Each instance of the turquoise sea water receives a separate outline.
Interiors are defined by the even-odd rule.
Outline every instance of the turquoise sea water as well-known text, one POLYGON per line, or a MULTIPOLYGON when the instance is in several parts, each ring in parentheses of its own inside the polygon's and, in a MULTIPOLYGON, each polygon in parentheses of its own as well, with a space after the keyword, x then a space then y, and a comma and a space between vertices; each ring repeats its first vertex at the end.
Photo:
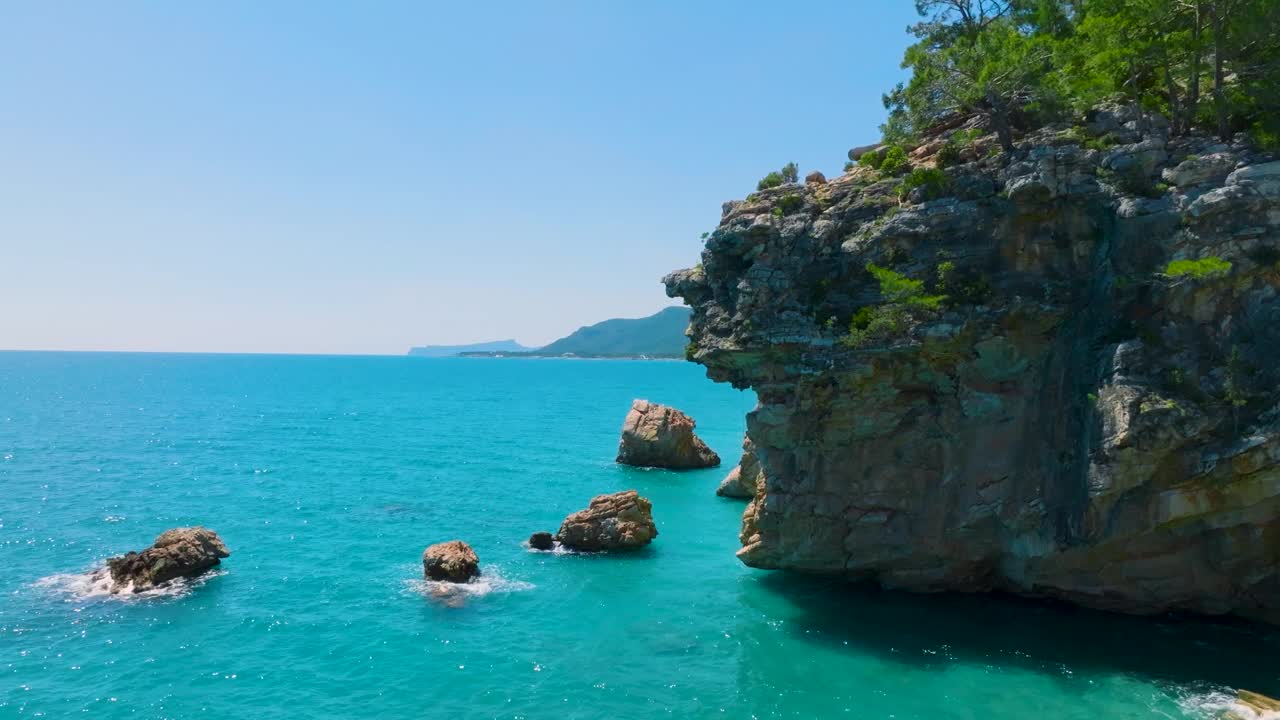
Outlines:
POLYGON ((735 460, 752 396, 706 380, 696 366, 672 362, 0 353, 0 718, 929 718, 1172 718, 1209 716, 1229 685, 1280 694, 1280 635, 1242 624, 1142 620, 990 597, 926 597, 860 590, 827 581, 745 569, 733 556, 742 503, 713 497, 714 487, 735 460), (144 547, 162 530, 192 523, 216 528, 234 552, 218 573, 194 585, 124 601, 94 591, 81 574, 112 554, 144 547), (624 557, 530 553, 522 544, 532 530, 550 529, 594 495, 632 487, 653 500, 660 536, 648 550, 624 557), (675 404, 696 417, 702 436, 727 460, 723 469, 680 473, 628 469, 613 464, 619 426, 633 396, 675 404), (467 539, 481 555, 485 576, 460 603, 441 603, 421 581, 420 553, 427 544, 453 538, 467 539))

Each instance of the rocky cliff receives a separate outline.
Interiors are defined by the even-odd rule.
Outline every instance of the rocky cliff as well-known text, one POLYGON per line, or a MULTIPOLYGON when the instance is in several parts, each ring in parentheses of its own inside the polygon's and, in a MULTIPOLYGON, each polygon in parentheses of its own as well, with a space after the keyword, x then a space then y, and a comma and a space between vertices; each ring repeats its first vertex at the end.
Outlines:
POLYGON ((837 179, 785 185, 727 204, 697 266, 666 277, 668 293, 693 307, 688 356, 717 380, 756 390, 760 404, 747 421, 764 480, 744 515, 739 556, 749 566, 839 574, 908 590, 1006 591, 1128 612, 1233 613, 1280 622, 1280 388, 1280 162, 1241 139, 1230 144, 1199 136, 1170 138, 1162 118, 1111 106, 1071 124, 1027 132, 1012 159, 993 151, 995 139, 970 122, 965 145, 939 135, 912 151, 909 180, 859 166, 837 179), (922 170, 940 164, 944 151, 952 164, 939 172, 922 170))

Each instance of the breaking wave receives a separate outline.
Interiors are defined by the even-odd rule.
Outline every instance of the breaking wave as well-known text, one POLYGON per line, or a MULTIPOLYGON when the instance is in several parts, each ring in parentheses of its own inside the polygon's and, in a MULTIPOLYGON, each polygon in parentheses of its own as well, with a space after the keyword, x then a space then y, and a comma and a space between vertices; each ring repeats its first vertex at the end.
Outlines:
POLYGON ((1193 694, 1180 700, 1179 705, 1189 716, 1197 718, 1214 719, 1224 717, 1233 717, 1242 720, 1280 720, 1280 712, 1260 710, 1241 702, 1235 693, 1222 690, 1213 692, 1193 694))
POLYGON ((132 584, 121 586, 114 583, 105 568, 99 568, 86 572, 49 575, 32 583, 33 588, 61 597, 67 602, 97 599, 116 600, 125 602, 184 597, 213 578, 226 574, 227 570, 215 569, 192 578, 180 578, 150 589, 134 592, 132 584))
POLYGON ((579 554, 579 551, 569 549, 561 545, 558 541, 554 542, 551 549, 545 550, 534 548, 528 545, 527 541, 523 544, 528 552, 532 553, 541 554, 566 555, 571 554, 579 554))
POLYGON ((481 575, 466 583, 453 583, 420 579, 406 580, 407 591, 433 599, 447 602, 474 597, 481 597, 492 594, 501 594, 526 591, 534 589, 535 585, 528 582, 505 578, 497 566, 482 566, 481 575))

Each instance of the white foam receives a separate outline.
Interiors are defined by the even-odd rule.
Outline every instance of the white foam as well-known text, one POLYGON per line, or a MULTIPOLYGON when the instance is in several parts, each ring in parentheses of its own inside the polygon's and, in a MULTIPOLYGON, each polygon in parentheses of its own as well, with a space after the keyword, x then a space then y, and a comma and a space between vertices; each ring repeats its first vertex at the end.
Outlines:
POLYGON ((504 578, 497 566, 482 566, 480 576, 465 583, 453 583, 420 579, 406 581, 407 591, 450 604, 471 597, 482 597, 493 593, 501 594, 526 591, 534 589, 536 585, 523 581, 504 578))
POLYGON ((50 575, 33 582, 32 587, 63 597, 68 601, 77 601, 93 599, 105 599, 123 601, 142 601, 160 598, 175 598, 185 596, 214 577, 222 576, 227 572, 221 569, 213 570, 192 578, 179 578, 155 587, 134 593, 132 584, 119 585, 114 582, 105 568, 98 568, 87 572, 50 575))
POLYGON ((527 551, 531 553, 561 555, 576 554, 580 551, 570 550, 557 541, 553 542, 553 548, 545 550, 534 548, 528 545, 527 540, 524 544, 527 551))
POLYGON ((1180 700, 1179 704, 1184 711, 1192 717, 1210 719, 1220 718, 1225 716, 1238 718, 1242 720, 1280 720, 1280 712, 1260 710, 1241 702, 1235 693, 1224 690, 1190 695, 1180 700), (1234 715, 1227 715, 1228 711, 1234 715))

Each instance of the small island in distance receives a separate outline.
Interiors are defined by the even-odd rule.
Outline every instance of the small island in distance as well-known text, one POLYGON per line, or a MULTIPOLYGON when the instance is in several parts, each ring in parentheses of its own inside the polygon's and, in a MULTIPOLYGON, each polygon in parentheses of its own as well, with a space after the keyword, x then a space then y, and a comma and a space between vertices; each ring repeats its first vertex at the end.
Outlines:
POLYGON ((611 319, 580 328, 569 335, 539 348, 524 347, 512 339, 466 345, 435 345, 410 348, 408 355, 422 357, 557 357, 662 359, 683 358, 687 339, 685 333, 690 317, 689 307, 671 306, 647 317, 611 319))
POLYGON ((413 347, 408 352, 409 356, 426 357, 453 357, 465 353, 477 352, 482 353, 495 353, 528 352, 535 349, 522 345, 513 339, 503 340, 470 344, 450 345, 432 345, 413 347))

